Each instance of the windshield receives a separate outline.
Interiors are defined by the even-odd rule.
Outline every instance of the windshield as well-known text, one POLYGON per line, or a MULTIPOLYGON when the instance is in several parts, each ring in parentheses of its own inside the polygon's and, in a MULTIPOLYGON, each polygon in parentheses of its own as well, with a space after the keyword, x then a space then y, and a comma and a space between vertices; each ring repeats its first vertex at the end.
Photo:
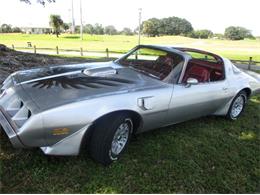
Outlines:
POLYGON ((121 65, 130 67, 149 76, 162 80, 168 79, 170 74, 179 64, 183 64, 184 60, 183 59, 180 55, 170 52, 158 49, 146 47, 142 47, 135 50, 134 50, 127 55, 117 61, 117 63, 121 64, 121 65))

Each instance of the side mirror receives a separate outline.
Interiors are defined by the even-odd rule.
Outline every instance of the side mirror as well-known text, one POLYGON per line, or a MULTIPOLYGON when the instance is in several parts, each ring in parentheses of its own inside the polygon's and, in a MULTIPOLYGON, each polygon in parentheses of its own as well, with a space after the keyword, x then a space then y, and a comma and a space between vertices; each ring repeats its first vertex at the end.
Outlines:
POLYGON ((199 83, 197 79, 193 78, 188 78, 186 84, 185 88, 186 87, 190 87, 192 85, 197 85, 199 83))

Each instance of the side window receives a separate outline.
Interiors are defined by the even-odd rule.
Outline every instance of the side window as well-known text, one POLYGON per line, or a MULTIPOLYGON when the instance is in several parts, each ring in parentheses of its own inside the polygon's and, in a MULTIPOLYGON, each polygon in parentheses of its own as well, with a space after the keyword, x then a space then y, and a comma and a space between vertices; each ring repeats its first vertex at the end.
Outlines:
POLYGON ((130 66, 138 70, 151 76, 152 75, 158 79, 166 82, 170 82, 171 80, 171 73, 177 65, 184 61, 184 59, 180 55, 162 50, 150 48, 140 48, 132 53, 126 57, 119 60, 119 63, 126 66, 130 66))
POLYGON ((140 49, 131 54, 127 59, 129 60, 133 60, 148 61, 154 61, 158 59, 158 57, 162 56, 166 56, 168 54, 164 51, 156 50, 145 48, 141 48, 143 49, 140 49))
POLYGON ((209 61, 197 59, 192 59, 188 62, 187 66, 182 82, 182 83, 186 83, 189 78, 192 78, 197 79, 199 83, 215 82, 218 81, 224 80, 225 77, 224 72, 224 65, 216 62, 209 61))

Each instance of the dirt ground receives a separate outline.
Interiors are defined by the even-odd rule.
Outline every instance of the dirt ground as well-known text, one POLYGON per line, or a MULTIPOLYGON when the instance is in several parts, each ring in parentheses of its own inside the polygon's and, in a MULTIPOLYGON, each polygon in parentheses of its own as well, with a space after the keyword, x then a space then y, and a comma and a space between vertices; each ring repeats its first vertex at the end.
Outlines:
MULTIPOLYGON (((85 62, 98 61, 95 59, 76 58, 74 57, 71 58, 67 57, 62 57, 46 55, 36 54, 21 52, 9 49, 4 45, 0 44, 0 84, 3 82, 8 75, 16 71, 21 70, 28 69, 36 67, 49 66, 53 65, 72 64, 81 63, 85 62)), ((105 61, 110 60, 108 59, 98 59, 105 61)))

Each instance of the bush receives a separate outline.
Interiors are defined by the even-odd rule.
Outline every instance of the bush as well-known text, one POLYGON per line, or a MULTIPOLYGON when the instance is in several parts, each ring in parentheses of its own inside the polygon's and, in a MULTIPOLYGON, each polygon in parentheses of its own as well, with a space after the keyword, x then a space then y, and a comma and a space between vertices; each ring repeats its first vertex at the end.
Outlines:
POLYGON ((13 29, 12 27, 12 32, 15 33, 21 33, 22 32, 20 28, 18 27, 14 27, 13 29))
POLYGON ((223 40, 224 39, 224 35, 220 33, 216 33, 212 36, 214 37, 212 38, 219 39, 223 40))
POLYGON ((186 35, 189 37, 193 38, 206 39, 213 37, 213 32, 209 30, 203 29, 205 30, 201 30, 193 31, 186 35))
POLYGON ((134 32, 129 28, 124 28, 120 33, 120 34, 127 35, 134 35, 134 32))
POLYGON ((116 29, 113 25, 108 25, 110 26, 106 26, 104 29, 104 33, 108 35, 114 35, 118 34, 117 30, 116 29))

